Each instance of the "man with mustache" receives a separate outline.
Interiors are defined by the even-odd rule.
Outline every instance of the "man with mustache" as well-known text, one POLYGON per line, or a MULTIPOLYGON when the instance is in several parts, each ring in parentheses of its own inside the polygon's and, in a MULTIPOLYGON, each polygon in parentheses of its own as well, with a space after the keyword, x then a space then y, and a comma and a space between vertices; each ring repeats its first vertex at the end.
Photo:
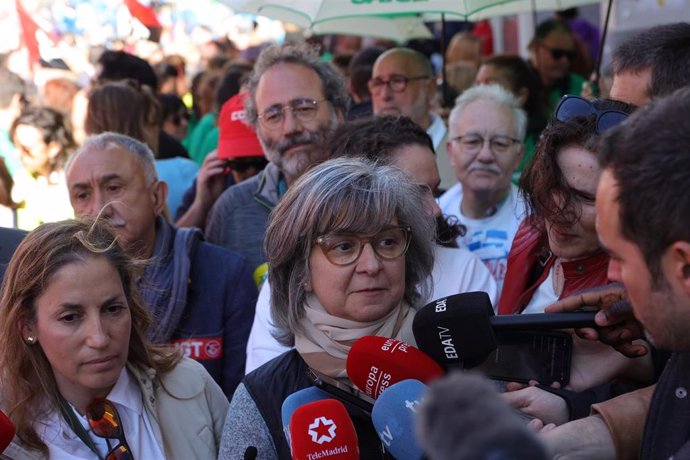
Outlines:
POLYGON ((516 186, 511 183, 511 178, 524 150, 523 141, 525 133, 527 117, 512 94, 498 85, 480 85, 465 91, 456 101, 449 118, 449 139, 446 149, 449 155, 451 165, 459 182, 440 197, 439 204, 444 215, 455 215, 467 229, 465 235, 458 238, 458 245, 475 253, 489 268, 501 289, 507 266, 507 259, 514 235, 526 213, 525 203, 516 186))
POLYGON ((104 133, 88 138, 67 164, 66 173, 70 202, 77 217, 91 216, 105 219, 113 226, 120 242, 130 255, 147 261, 138 285, 142 298, 151 312, 153 320, 146 337, 155 343, 172 343, 182 347, 186 355, 201 362, 230 398, 244 374, 245 347, 252 322, 257 293, 249 267, 237 253, 204 242, 198 229, 176 229, 164 219, 163 212, 167 195, 167 184, 157 178, 153 153, 145 144, 122 134, 104 133))
POLYGON ((206 237, 211 242, 236 251, 243 255, 254 272, 257 283, 261 281, 265 272, 263 241, 269 214, 288 188, 312 165, 325 159, 324 144, 334 129, 344 121, 350 101, 343 78, 333 66, 319 60, 316 50, 303 44, 281 46, 275 45, 262 50, 247 83, 246 119, 255 129, 269 164, 261 173, 248 180, 230 187, 220 196, 211 210, 206 228, 206 237))

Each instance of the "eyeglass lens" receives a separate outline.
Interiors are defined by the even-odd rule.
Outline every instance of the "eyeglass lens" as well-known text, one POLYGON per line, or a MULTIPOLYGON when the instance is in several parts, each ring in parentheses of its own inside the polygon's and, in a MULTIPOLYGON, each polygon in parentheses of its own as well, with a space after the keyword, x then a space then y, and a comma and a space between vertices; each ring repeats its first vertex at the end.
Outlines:
POLYGON ((596 130, 599 134, 623 122, 629 116, 624 112, 613 110, 598 111, 591 102, 578 96, 565 95, 559 104, 556 110, 555 116, 557 120, 564 122, 572 118, 579 116, 588 116, 593 114, 597 114, 596 130))
POLYGON ((596 110, 592 104, 585 99, 578 97, 566 96, 560 103, 556 111, 556 118, 560 121, 566 121, 577 116, 587 116, 596 113, 596 110))
POLYGON ((562 58, 565 57, 569 60, 573 60, 576 56, 576 52, 572 50, 570 50, 553 48, 549 50, 553 59, 557 60, 562 58))
POLYGON ((99 437, 117 439, 119 443, 107 453, 105 460, 132 460, 132 456, 124 436, 124 433, 117 410, 111 402, 105 399, 98 399, 91 402, 86 409, 86 414, 89 425, 94 435, 99 437))
POLYGON ((290 101, 286 104, 282 105, 275 105, 265 110, 260 117, 261 122, 267 127, 272 129, 281 126, 285 118, 285 110, 289 109, 296 118, 301 122, 305 122, 310 121, 315 118, 318 108, 319 101, 308 99, 296 99, 290 101))
POLYGON ((408 245, 408 234, 406 230, 402 228, 397 227, 382 231, 370 238, 361 238, 358 236, 350 234, 334 234, 322 237, 317 241, 321 246, 328 260, 337 265, 347 265, 356 261, 359 257, 366 243, 370 243, 374 251, 380 258, 387 259, 393 259, 398 257, 405 253, 408 245))

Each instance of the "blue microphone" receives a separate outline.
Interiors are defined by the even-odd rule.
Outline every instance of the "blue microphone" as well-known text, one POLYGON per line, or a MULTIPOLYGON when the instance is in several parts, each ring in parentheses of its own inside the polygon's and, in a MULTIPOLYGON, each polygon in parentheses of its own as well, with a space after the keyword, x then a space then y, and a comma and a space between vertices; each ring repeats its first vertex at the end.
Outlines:
POLYGON ((398 460, 421 460, 424 456, 424 452, 415 438, 415 419, 418 408, 426 391, 427 386, 418 380, 408 379, 392 385, 380 394, 374 405, 372 412, 372 421, 377 432, 387 451, 398 460))
POLYGON ((291 417, 297 408, 309 403, 325 399, 333 399, 333 397, 326 392, 316 387, 312 386, 298 391, 289 395, 284 401, 281 408, 281 415, 283 430, 289 446, 291 446, 290 429, 289 429, 291 417))

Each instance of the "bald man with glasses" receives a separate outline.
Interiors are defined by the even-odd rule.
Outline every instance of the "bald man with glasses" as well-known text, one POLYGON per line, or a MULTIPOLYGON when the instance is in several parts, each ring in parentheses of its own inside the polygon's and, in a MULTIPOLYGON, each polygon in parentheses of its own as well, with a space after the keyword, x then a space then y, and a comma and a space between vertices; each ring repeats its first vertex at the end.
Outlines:
POLYGON ((436 156, 437 165, 441 176, 440 189, 447 189, 457 182, 450 166, 445 147, 447 139, 447 127, 439 116, 431 112, 432 103, 436 92, 436 79, 430 62, 424 55, 412 49, 399 47, 388 50, 379 56, 375 62, 368 85, 372 98, 373 113, 378 116, 382 115, 407 116, 426 131, 432 139, 436 156))

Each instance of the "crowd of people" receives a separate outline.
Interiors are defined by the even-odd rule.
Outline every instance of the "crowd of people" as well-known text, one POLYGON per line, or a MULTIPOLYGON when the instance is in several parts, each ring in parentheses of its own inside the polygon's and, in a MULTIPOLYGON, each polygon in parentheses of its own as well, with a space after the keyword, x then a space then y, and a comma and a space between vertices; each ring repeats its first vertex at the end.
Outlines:
POLYGON ((497 392, 477 392, 500 414, 523 413, 518 439, 505 444, 503 455, 458 435, 428 446, 446 427, 433 420, 455 388, 465 388, 460 370, 430 386, 428 403, 421 402, 420 430, 404 434, 432 458, 552 458, 625 459, 690 458, 687 385, 690 313, 690 203, 681 190, 690 185, 690 127, 684 113, 690 102, 690 23, 663 24, 635 34, 613 51, 611 91, 587 86, 585 45, 562 17, 540 23, 529 46, 529 60, 509 55, 486 56, 481 37, 464 32, 455 37, 448 55, 464 75, 452 107, 445 107, 431 58, 419 49, 382 43, 329 56, 310 43, 266 44, 254 59, 227 57, 221 48, 188 83, 184 59, 171 55, 153 63, 119 49, 98 55, 89 87, 60 85, 31 98, 30 83, 0 66, 0 259, 4 275, 0 303, 0 407, 16 430, 1 458, 290 459, 296 442, 285 423, 285 400, 315 385, 315 374, 337 386, 357 437, 355 448, 364 459, 392 458, 389 440, 374 426, 371 410, 352 402, 356 384, 348 354, 357 340, 374 335, 417 347, 416 312, 431 302, 464 293, 485 292, 492 315, 554 314, 595 307, 597 328, 566 329, 568 378, 561 382, 506 378, 497 392))

